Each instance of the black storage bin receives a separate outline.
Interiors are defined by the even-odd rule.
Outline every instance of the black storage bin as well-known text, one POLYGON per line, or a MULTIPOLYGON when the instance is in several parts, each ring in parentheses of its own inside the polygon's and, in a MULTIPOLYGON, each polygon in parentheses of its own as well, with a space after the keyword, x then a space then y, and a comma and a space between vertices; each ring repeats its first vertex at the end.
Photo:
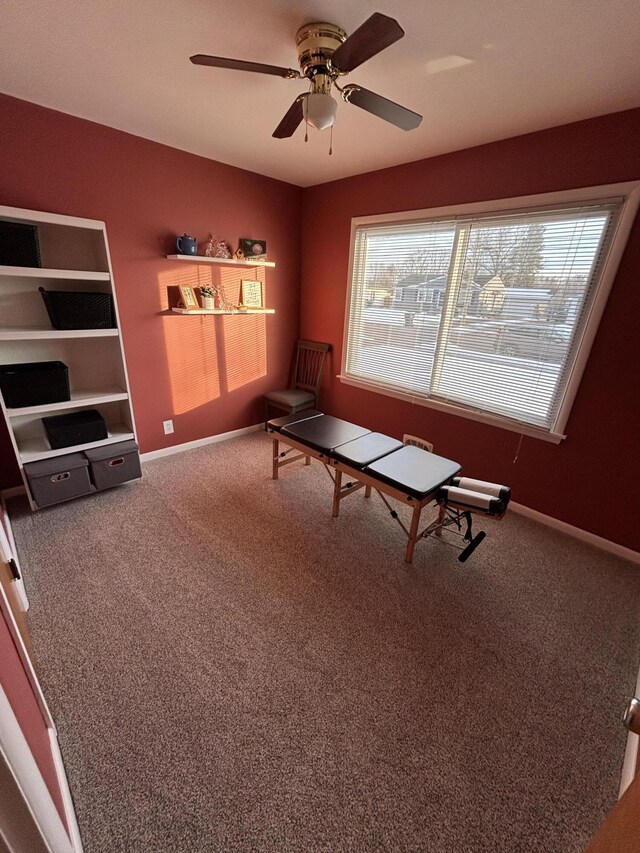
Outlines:
POLYGON ((116 328, 112 294, 95 292, 55 291, 48 291, 40 286, 39 290, 43 298, 52 326, 59 330, 116 328))
POLYGON ((138 446, 134 440, 126 441, 87 450, 85 454, 89 462, 90 478, 97 490, 102 490, 142 477, 138 446))
POLYGON ((5 221, 0 221, 0 265, 27 267, 41 267, 38 234, 37 227, 29 224, 5 221))
POLYGON ((47 417, 42 419, 45 430, 52 449, 58 449, 102 440, 108 437, 106 425, 103 416, 96 410, 90 409, 56 416, 47 417))
POLYGON ((91 489, 88 471, 88 462, 83 453, 74 453, 66 455, 25 464, 24 469, 34 501, 40 507, 44 507, 90 493, 91 489))
POLYGON ((0 365, 0 388, 7 408, 17 408, 71 400, 70 395, 68 369, 65 364, 59 361, 38 362, 0 365))

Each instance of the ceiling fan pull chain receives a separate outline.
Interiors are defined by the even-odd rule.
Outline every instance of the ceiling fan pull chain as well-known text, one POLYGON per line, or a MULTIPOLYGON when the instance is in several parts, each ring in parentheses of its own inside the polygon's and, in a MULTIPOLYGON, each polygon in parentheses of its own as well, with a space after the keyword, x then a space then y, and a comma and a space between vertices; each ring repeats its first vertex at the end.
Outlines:
POLYGON ((305 96, 305 107, 303 108, 305 121, 305 138, 304 140, 306 144, 308 141, 308 114, 307 99, 309 94, 312 90, 312 83, 310 80, 308 92, 305 96))
POLYGON ((330 139, 329 156, 331 156, 333 152, 332 151, 332 139, 333 129, 333 125, 331 125, 330 130, 330 139))

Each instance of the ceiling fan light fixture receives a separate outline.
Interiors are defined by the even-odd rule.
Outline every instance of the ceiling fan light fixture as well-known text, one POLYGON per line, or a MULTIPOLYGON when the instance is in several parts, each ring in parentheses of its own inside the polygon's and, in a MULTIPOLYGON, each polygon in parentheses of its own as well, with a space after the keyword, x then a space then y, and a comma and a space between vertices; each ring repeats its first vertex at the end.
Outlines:
POLYGON ((333 126, 336 117, 337 107, 337 103, 331 95, 319 93, 310 93, 305 96, 303 105, 304 119, 313 127, 318 130, 323 130, 333 126))
MULTIPOLYGON (((414 129, 419 126, 423 116, 353 83, 343 88, 336 81, 402 38, 405 34, 396 19, 375 11, 362 25, 349 35, 335 24, 324 22, 313 22, 303 25, 296 34, 300 71, 284 67, 224 57, 196 54, 190 57, 192 64, 277 76, 287 79, 306 79, 309 83, 309 93, 297 95, 271 136, 278 139, 290 138, 303 121, 319 131, 334 127, 338 104, 331 95, 334 87, 339 91, 343 100, 405 131, 414 129)), ((466 64, 471 61, 461 57, 454 57, 458 63, 466 64)), ((305 128, 305 142, 309 138, 305 128)))

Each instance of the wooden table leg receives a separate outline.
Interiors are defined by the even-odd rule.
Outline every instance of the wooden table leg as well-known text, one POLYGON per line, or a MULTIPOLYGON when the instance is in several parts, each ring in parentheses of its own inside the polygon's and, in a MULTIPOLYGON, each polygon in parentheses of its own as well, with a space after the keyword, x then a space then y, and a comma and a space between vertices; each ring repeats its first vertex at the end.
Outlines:
POLYGON ((405 557, 405 563, 411 563, 415 546, 418 540, 418 532, 422 507, 419 504, 414 507, 405 557))
POLYGON ((439 507, 438 518, 437 520, 438 526, 435 531, 435 535, 442 538, 442 526, 441 526, 445 519, 446 513, 444 506, 440 505, 439 507))
POLYGON ((365 488, 365 495, 364 493, 365 498, 369 498, 371 495, 372 489, 370 485, 366 485, 365 488))
POLYGON ((273 439, 273 457, 272 478, 276 480, 278 479, 278 469, 279 447, 279 441, 275 436, 273 439))
POLYGON ((311 457, 309 456, 305 456, 305 460, 304 462, 305 466, 309 466, 311 463, 311 457))
POLYGON ((342 472, 336 468, 335 472, 334 483, 334 490, 332 510, 332 517, 338 517, 339 513, 340 493, 342 476, 342 472))

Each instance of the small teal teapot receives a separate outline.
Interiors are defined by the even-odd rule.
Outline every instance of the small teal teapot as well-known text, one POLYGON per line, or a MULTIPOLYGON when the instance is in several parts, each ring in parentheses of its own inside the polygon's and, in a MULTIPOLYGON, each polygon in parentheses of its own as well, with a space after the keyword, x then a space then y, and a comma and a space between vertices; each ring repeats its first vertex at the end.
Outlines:
POLYGON ((184 234, 176 239, 176 244, 177 250, 179 254, 190 255, 197 255, 197 243, 196 238, 185 234, 184 234))

